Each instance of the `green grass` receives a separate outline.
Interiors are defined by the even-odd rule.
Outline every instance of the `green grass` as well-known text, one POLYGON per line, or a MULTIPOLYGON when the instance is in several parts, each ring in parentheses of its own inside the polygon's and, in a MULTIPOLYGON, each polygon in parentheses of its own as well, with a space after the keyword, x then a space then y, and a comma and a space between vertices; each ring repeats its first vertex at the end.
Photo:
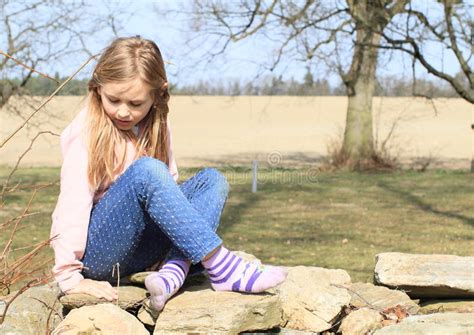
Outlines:
MULTIPOLYGON (((344 172, 320 173, 313 169, 269 169, 260 171, 258 193, 251 193, 251 174, 249 169, 241 167, 223 167, 219 168, 227 177, 231 187, 218 231, 228 248, 243 250, 256 255, 264 262, 286 265, 304 265, 346 269, 354 281, 372 281, 374 258, 377 253, 392 251, 415 253, 437 253, 463 255, 473 255, 472 247, 474 240, 474 188, 473 174, 456 171, 431 171, 423 173, 404 171, 389 173, 360 173, 344 172)), ((16 234, 13 248, 22 247, 48 238, 51 221, 51 213, 55 206, 59 189, 57 185, 39 191, 31 211, 42 212, 24 220, 21 225, 23 229, 16 234)), ((14 177, 15 181, 30 184, 56 181, 59 177, 59 168, 22 169, 14 177)), ((5 206, 2 210, 0 223, 22 211, 31 194, 31 190, 19 190, 7 195, 5 206)), ((180 181, 184 181, 198 170, 180 168, 180 181)), ((9 172, 7 168, 0 168, 0 178, 2 184, 9 172)), ((8 234, 1 232, 0 243, 2 249, 8 234)), ((43 257, 53 257, 52 250, 48 248, 43 257)))

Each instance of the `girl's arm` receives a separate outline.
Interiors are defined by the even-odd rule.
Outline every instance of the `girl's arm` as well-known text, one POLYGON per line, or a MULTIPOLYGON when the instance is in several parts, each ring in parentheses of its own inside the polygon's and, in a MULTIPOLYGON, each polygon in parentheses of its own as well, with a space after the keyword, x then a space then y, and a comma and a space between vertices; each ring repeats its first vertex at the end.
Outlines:
POLYGON ((65 292, 75 286, 84 278, 81 273, 83 265, 80 260, 83 256, 87 240, 87 233, 93 199, 93 193, 89 190, 87 175, 88 154, 85 140, 85 136, 82 132, 84 128, 85 114, 84 109, 62 133, 60 138, 63 161, 61 170, 60 193, 56 207, 52 215, 51 237, 57 236, 51 243, 55 256, 55 264, 52 270, 61 290, 65 292))

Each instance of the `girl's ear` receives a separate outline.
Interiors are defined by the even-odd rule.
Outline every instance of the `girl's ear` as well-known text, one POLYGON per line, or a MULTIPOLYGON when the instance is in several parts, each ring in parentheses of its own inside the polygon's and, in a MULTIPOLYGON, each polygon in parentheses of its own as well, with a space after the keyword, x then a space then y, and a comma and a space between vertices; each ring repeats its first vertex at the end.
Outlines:
POLYGON ((160 93, 159 93, 161 98, 166 98, 168 95, 168 82, 164 82, 162 86, 160 88, 160 93))

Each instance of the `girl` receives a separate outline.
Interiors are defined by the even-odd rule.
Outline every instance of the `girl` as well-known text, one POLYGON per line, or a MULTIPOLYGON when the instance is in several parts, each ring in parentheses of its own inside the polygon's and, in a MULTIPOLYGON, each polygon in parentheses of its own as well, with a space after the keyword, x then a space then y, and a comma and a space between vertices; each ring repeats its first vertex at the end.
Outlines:
POLYGON ((168 299, 180 289, 192 265, 194 273, 206 269, 213 288, 218 291, 260 292, 277 285, 285 279, 286 273, 282 268, 262 265, 245 261, 224 247, 216 231, 229 189, 226 178, 214 168, 203 169, 182 184, 177 185, 178 173, 172 150, 171 128, 168 119, 168 83, 161 54, 155 42, 138 37, 118 38, 107 47, 100 57, 89 82, 86 106, 61 134, 62 163, 60 195, 52 217, 51 237, 57 236, 51 243, 55 253, 54 275, 63 293, 86 293, 109 300, 117 299, 112 272, 115 265, 119 264, 120 276, 142 271, 159 261, 164 263, 160 270, 147 276, 145 284, 150 293, 151 306, 160 312, 168 299))

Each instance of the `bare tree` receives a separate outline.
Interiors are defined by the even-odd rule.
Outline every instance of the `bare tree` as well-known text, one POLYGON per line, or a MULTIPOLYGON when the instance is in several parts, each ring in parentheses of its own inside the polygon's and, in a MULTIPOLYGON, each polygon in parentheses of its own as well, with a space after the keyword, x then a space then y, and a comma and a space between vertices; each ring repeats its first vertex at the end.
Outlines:
POLYGON ((299 1, 287 0, 243 0, 229 3, 216 0, 196 0, 189 14, 192 19, 190 28, 208 40, 213 38, 212 50, 206 51, 208 63, 225 52, 231 43, 259 35, 262 40, 269 41, 275 46, 273 54, 265 65, 266 69, 273 71, 281 64, 283 59, 291 59, 304 62, 313 67, 322 62, 339 74, 345 86, 348 99, 347 115, 343 146, 340 153, 346 165, 356 169, 361 169, 379 163, 374 147, 372 124, 372 102, 381 34, 394 17, 404 9, 409 1, 381 0, 354 0, 327 2, 312 0, 299 1))
MULTIPOLYGON (((474 6, 471 2, 460 0, 433 0, 425 2, 421 5, 413 1, 401 12, 399 20, 391 22, 386 30, 381 32, 382 38, 381 48, 398 50, 410 56, 412 60, 413 94, 417 95, 416 89, 417 75, 415 69, 416 63, 421 64, 427 72, 449 83, 462 99, 474 104, 474 74, 473 70, 474 34, 474 23, 473 14, 474 6), (451 59, 460 67, 458 72, 455 76, 446 71, 445 59, 451 59)), ((471 158, 471 172, 474 172, 474 151, 471 158)), ((474 138, 474 124, 465 125, 470 128, 474 138)))
POLYGON ((416 79, 415 62, 420 64, 431 74, 449 83, 460 96, 470 103, 474 103, 473 41, 474 35, 473 4, 462 0, 432 0, 419 3, 413 0, 401 11, 397 20, 391 21, 386 30, 380 32, 382 36, 381 48, 401 51, 411 57, 413 61, 413 78, 416 79), (447 72, 446 59, 452 59, 459 67, 459 71, 455 76, 447 72))
POLYGON ((88 46, 88 41, 91 36, 101 36, 105 39, 116 36, 121 29, 126 18, 134 14, 126 11, 124 5, 107 1, 103 4, 109 9, 104 13, 99 12, 96 7, 92 7, 84 1, 51 0, 22 1, 0 0, 0 9, 1 15, 0 22, 0 108, 7 104, 12 96, 28 96, 27 83, 34 74, 42 76, 57 81, 40 69, 49 64, 57 64, 71 57, 81 57, 91 56, 92 52, 88 46))
POLYGON ((352 60, 349 70, 344 72, 341 68, 339 72, 346 87, 348 98, 348 105, 342 155, 346 156, 349 165, 353 165, 357 168, 364 168, 367 164, 371 165, 373 160, 378 161, 374 148, 372 121, 372 101, 375 85, 377 61, 379 49, 377 47, 380 43, 381 38, 380 34, 392 20, 405 6, 408 1, 366 1, 348 0, 347 2, 352 21, 353 29, 355 33, 355 41, 352 56, 352 60))

